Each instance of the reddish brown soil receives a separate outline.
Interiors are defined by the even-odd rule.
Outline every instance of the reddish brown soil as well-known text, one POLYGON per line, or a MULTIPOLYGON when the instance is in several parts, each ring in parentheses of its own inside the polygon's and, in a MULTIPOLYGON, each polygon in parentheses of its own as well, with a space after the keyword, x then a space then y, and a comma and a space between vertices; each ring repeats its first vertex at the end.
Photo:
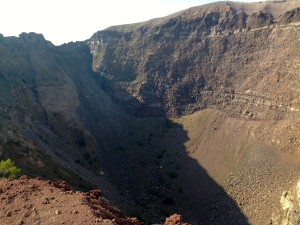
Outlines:
MULTIPOLYGON (((92 190, 86 193, 82 192, 72 191, 70 185, 66 182, 54 182, 42 180, 40 178, 30 179, 23 175, 19 180, 8 180, 6 179, 0 180, 0 225, 34 225, 32 224, 52 225, 65 224, 63 225, 73 224, 96 225, 143 225, 144 223, 134 218, 127 218, 118 210, 107 203, 101 196, 101 190, 92 190)), ((166 219, 164 225, 190 225, 182 221, 181 215, 176 214, 166 219)))
POLYGON ((175 214, 166 219, 166 223, 165 221, 164 225, 191 225, 187 223, 186 224, 183 220, 182 222, 182 216, 177 214, 175 214))
POLYGON ((127 218, 121 214, 118 210, 108 205, 101 197, 101 190, 93 190, 87 193, 72 191, 68 183, 64 182, 59 183, 41 180, 39 179, 29 179, 23 176, 18 180, 0 180, 0 203, 1 207, 0 222, 1 225, 12 224, 47 224, 51 225, 58 224, 94 224, 124 224, 128 225, 143 224, 134 218, 127 218))

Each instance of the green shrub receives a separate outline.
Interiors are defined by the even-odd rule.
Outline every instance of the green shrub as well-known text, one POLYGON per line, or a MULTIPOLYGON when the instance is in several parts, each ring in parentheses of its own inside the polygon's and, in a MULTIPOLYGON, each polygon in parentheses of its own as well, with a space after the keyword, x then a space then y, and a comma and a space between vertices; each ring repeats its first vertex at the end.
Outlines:
POLYGON ((21 172, 21 169, 15 166, 14 162, 10 159, 6 159, 8 160, 1 160, 0 165, 0 176, 3 178, 15 178, 19 176, 21 172))
POLYGON ((170 172, 169 171, 168 176, 173 179, 178 177, 178 175, 175 171, 174 172, 170 172))
POLYGON ((169 129, 173 127, 173 123, 171 119, 165 119, 163 123, 166 128, 169 129))

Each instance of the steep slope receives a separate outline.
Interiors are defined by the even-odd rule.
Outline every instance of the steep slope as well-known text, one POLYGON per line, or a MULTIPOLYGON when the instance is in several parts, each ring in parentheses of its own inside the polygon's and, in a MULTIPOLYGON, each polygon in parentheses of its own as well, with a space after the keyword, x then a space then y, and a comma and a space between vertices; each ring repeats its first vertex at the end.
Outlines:
MULTIPOLYGON (((122 131, 120 123, 121 119, 126 119, 105 93, 99 87, 89 62, 91 58, 87 46, 81 43, 75 43, 58 47, 53 46, 50 42, 45 41, 41 35, 24 33, 18 38, 3 38, 1 44, 1 111, 1 119, 2 129, 1 136, 3 157, 10 156, 17 161, 22 156, 27 157, 29 163, 25 162, 25 170, 31 170, 34 175, 38 175, 34 168, 48 168, 48 172, 44 171, 39 173, 49 172, 57 178, 65 178, 58 171, 57 165, 72 171, 81 177, 73 177, 78 180, 82 177, 92 183, 96 184, 109 185, 105 190, 113 190, 103 177, 95 174, 105 174, 104 167, 107 162, 106 153, 119 144, 119 135, 122 131), (40 156, 45 154, 57 162, 55 166, 47 165, 47 160, 40 156), (16 151, 16 148, 23 152, 16 151)), ((110 153, 111 160, 110 165, 114 160, 114 155, 110 153)))
POLYGON ((267 224, 271 218, 270 213, 274 212, 286 183, 298 181, 298 158, 300 151, 298 136, 300 127, 299 114, 299 92, 300 50, 299 1, 246 3, 222 2, 214 3, 185 10, 166 17, 135 24, 112 27, 96 33, 86 42, 71 43, 56 47, 39 35, 22 33, 19 37, 0 37, 0 88, 1 158, 11 157, 26 174, 33 176, 38 175, 53 179, 65 179, 84 190, 96 185, 103 190, 104 196, 128 215, 139 217, 148 223, 163 222, 165 217, 177 212, 193 224, 267 224))
MULTIPOLYGON (((168 152, 176 153, 180 148, 188 155, 187 161, 183 156, 178 164, 184 168, 182 174, 192 174, 193 169, 188 167, 190 158, 201 165, 214 180, 222 186, 239 205, 251 224, 266 224, 270 219, 269 213, 275 209, 275 205, 287 182, 296 182, 299 171, 297 160, 299 153, 299 84, 297 80, 300 71, 299 14, 300 1, 245 3, 221 2, 193 8, 165 17, 138 24, 112 27, 98 32, 89 40, 93 61, 93 70, 99 74, 102 80, 101 85, 127 112, 138 117, 163 116, 179 118, 173 121, 179 125, 181 132, 171 131, 172 136, 161 141, 166 144, 168 152), (265 204, 274 206, 266 209, 265 204)), ((173 184, 190 193, 189 197, 185 196, 185 201, 199 195, 199 182, 193 185, 194 177, 185 178, 180 175, 173 184)), ((220 209, 226 207, 225 200, 220 197, 215 204, 215 208, 211 214, 220 215, 220 209)), ((216 224, 225 223, 221 218, 213 218, 216 224)), ((229 215, 225 224, 230 222, 229 215)), ((181 198, 174 194, 176 200, 181 198)))

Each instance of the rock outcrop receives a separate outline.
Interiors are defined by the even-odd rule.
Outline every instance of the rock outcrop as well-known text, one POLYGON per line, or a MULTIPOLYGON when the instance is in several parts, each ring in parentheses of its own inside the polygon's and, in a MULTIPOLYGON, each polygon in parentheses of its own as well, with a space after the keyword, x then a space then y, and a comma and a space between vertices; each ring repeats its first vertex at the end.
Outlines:
POLYGON ((66 182, 58 183, 49 182, 39 179, 29 179, 23 176, 18 180, 0 180, 0 186, 1 210, 0 224, 7 224, 63 224, 67 225, 69 224, 104 225, 114 224, 119 225, 142 225, 143 223, 134 218, 127 218, 123 215, 115 208, 111 207, 99 194, 95 195, 98 190, 91 191, 90 193, 76 192, 70 190, 66 190, 66 186, 70 187, 66 182))
POLYGON ((300 216, 300 183, 298 180, 298 182, 294 187, 289 190, 283 192, 281 197, 280 200, 280 207, 281 205, 279 212, 274 212, 272 216, 270 224, 279 225, 292 225, 299 224, 300 216))

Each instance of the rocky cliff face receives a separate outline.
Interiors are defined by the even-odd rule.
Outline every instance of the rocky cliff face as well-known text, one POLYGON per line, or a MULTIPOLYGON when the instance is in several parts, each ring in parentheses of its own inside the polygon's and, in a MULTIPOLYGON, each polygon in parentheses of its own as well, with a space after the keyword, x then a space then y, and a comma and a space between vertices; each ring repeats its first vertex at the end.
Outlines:
POLYGON ((187 221, 196 224, 266 224, 287 182, 296 180, 299 170, 296 160, 300 153, 300 144, 298 138, 300 128, 299 113, 299 96, 300 86, 297 78, 300 70, 300 38, 299 1, 244 3, 222 2, 191 8, 166 17, 135 24, 112 27, 96 33, 86 42, 71 43, 56 47, 36 33, 21 34, 19 38, 0 36, 0 88, 1 158, 11 157, 27 174, 55 179, 65 179, 77 187, 88 188, 94 184, 102 189, 105 196, 130 216, 138 216, 149 222, 163 221, 165 217, 176 212, 181 213, 187 221), (265 204, 271 205, 267 210, 265 204))
POLYGON ((298 65, 298 43, 295 38, 300 34, 297 28, 299 14, 296 3, 257 3, 252 5, 237 3, 218 3, 190 9, 168 17, 130 26, 113 27, 95 34, 89 42, 93 59, 93 69, 100 74, 116 100, 120 101, 127 107, 128 111, 139 116, 160 115, 167 115, 173 117, 182 116, 209 107, 214 107, 225 111, 235 117, 251 117, 255 119, 272 119, 278 117, 290 116, 298 110, 297 101, 298 93, 293 91, 286 94, 286 86, 293 86, 295 72, 286 72, 286 68, 298 65), (284 73, 285 79, 284 83, 280 79, 284 73))

